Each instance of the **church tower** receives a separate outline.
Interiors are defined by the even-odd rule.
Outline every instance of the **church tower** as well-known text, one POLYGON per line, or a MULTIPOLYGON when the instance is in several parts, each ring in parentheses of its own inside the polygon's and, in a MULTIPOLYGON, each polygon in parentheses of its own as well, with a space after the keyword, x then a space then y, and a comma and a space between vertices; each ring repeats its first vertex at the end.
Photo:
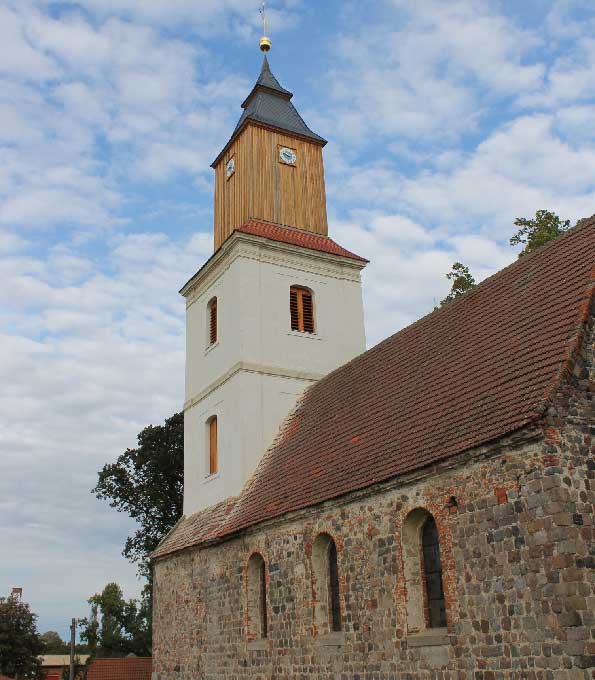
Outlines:
MULTIPOLYGON (((291 92, 283 88, 272 73, 265 55, 259 78, 242 105, 243 113, 230 139, 212 164, 215 174, 214 254, 180 291, 187 301, 187 327, 185 421, 184 515, 189 515, 239 493, 278 432, 283 421, 307 386, 365 350, 360 272, 368 261, 346 250, 328 237, 322 150, 327 141, 310 130, 293 105, 291 92)), ((267 52, 271 42, 265 36, 260 48, 267 52)))

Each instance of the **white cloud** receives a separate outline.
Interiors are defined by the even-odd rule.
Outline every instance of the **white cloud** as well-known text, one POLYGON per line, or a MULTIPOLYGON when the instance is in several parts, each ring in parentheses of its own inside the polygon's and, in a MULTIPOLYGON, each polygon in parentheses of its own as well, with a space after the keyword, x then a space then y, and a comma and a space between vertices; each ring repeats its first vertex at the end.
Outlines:
MULTIPOLYGON (((119 557, 123 533, 131 524, 89 495, 100 466, 134 444, 136 433, 150 422, 158 423, 181 407, 183 401, 184 349, 183 300, 175 291, 202 264, 212 245, 206 234, 178 243, 161 234, 137 234, 112 238, 108 258, 111 271, 103 271, 91 259, 63 246, 49 250, 42 256, 6 255, 0 259, 2 327, 15 330, 0 336, 0 379, 5 388, 0 395, 0 409, 6 418, 0 429, 3 473, 0 477, 0 529, 4 546, 12 537, 14 549, 2 557, 0 580, 4 583, 20 578, 29 600, 43 612, 52 607, 54 618, 68 606, 55 607, 56 600, 79 601, 77 615, 87 597, 113 577, 129 588, 134 587, 133 570, 119 557), (40 569, 52 587, 48 589, 37 577, 40 569), (39 559, 30 560, 35 545, 39 559), (35 323, 29 324, 27 312, 33 315, 35 323)), ((9 251, 25 245, 9 236, 9 251)), ((48 625, 47 613, 42 623, 48 625)))
POLYGON ((385 0, 385 4, 395 11, 394 20, 378 24, 363 20, 361 30, 344 34, 335 46, 340 65, 332 73, 334 105, 332 109, 333 121, 320 119, 327 131, 342 140, 357 143, 367 142, 375 136, 402 137, 427 143, 454 143, 463 135, 476 130, 488 103, 517 93, 535 90, 541 86, 545 68, 543 64, 529 61, 532 51, 542 43, 538 35, 516 25, 512 20, 497 13, 490 3, 470 0, 445 3, 437 0, 414 4, 405 0, 385 0))
MULTIPOLYGON (((3 542, 16 546, 0 567, 1 581, 21 580, 45 627, 69 620, 85 598, 111 578, 134 590, 133 570, 119 556, 128 522, 88 494, 100 466, 121 452, 149 422, 159 422, 181 406, 184 356, 183 302, 175 292, 211 252, 211 236, 203 231, 212 221, 212 178, 209 163, 228 138, 250 84, 226 61, 227 47, 254 41, 260 29, 257 6, 241 0, 74 0, 57 5, 49 0, 0 0, 0 38, 5 49, 0 70, 0 335, 0 408, 8 421, 0 424, 0 445, 5 463, 0 481, 0 527, 3 542)), ((456 259, 465 262, 479 281, 517 256, 507 244, 515 218, 545 207, 572 219, 592 213, 595 202, 592 75, 595 62, 589 4, 580 0, 554 2, 544 24, 533 28, 505 13, 498 2, 472 0, 336 4, 336 24, 319 20, 330 4, 279 0, 270 11, 273 39, 305 17, 320 28, 307 34, 328 44, 329 51, 310 49, 311 73, 322 75, 301 88, 300 101, 311 87, 315 95, 302 112, 310 125, 332 139, 325 152, 332 235, 342 244, 372 260, 364 275, 368 344, 372 344, 430 310, 449 290, 445 275, 456 259)))
POLYGON ((118 210, 122 205, 123 191, 122 182, 161 181, 180 173, 186 176, 210 175, 209 164, 233 124, 229 112, 229 93, 249 86, 240 78, 201 67, 209 58, 201 46, 163 34, 154 27, 137 25, 112 16, 94 24, 79 10, 55 19, 28 2, 2 7, 24 51, 25 47, 57 67, 36 70, 33 63, 27 67, 37 75, 37 83, 16 82, 17 70, 0 79, 0 222, 14 226, 49 226, 61 223, 77 223, 102 232, 120 221, 118 210), (198 77, 203 70, 209 79, 198 77))
MULTIPOLYGON (((104 0, 66 0, 67 3, 76 8, 82 8, 98 19, 103 20, 112 16, 118 16, 131 21, 171 27, 183 24, 185 28, 202 37, 227 36, 231 35, 244 41, 254 40, 261 30, 261 21, 258 12, 259 3, 248 3, 244 0, 148 0, 141 2, 134 0, 113 0, 107 4, 104 0)), ((295 10, 301 4, 301 0, 279 0, 274 7, 269 7, 267 13, 269 28, 276 34, 299 24, 300 16, 295 10)), ((47 5, 51 0, 43 0, 47 5)))
POLYGON ((595 39, 589 36, 578 39, 573 45, 571 50, 558 57, 547 75, 546 87, 536 92, 524 94, 518 101, 522 106, 540 106, 549 107, 570 102, 576 103, 588 99, 592 99, 595 88, 595 39))

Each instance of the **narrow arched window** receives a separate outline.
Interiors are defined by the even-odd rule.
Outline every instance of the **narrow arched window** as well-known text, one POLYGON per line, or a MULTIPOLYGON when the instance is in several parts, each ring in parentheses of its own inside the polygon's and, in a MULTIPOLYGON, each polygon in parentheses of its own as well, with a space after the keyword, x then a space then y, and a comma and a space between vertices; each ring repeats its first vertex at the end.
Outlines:
POLYGON ((207 308, 208 314, 207 313, 208 321, 208 342, 210 346, 216 343, 218 339, 218 309, 217 298, 215 297, 209 301, 207 308))
POLYGON ((340 604, 339 595, 339 580, 337 554, 336 545, 332 539, 329 546, 328 568, 329 566, 329 601, 331 616, 331 627, 333 631, 341 631, 341 626, 340 604))
POLYGON ((208 437, 208 468, 210 476, 218 472, 218 426, 217 417, 213 416, 207 423, 208 437))
POLYGON ((318 632, 340 631, 342 629, 340 599, 339 574, 336 544, 328 534, 320 534, 313 543, 312 558, 315 602, 314 603, 314 619, 318 632))
POLYGON ((422 535, 423 565, 428 615, 427 619, 428 627, 433 628, 443 627, 447 625, 444 593, 443 588, 442 571, 438 531, 434 518, 430 515, 423 526, 422 535))
POLYGON ((290 307, 291 329, 299 332, 314 333, 315 329, 314 318, 313 296, 310 290, 306 288, 297 286, 291 286, 290 291, 290 307))
POLYGON ((263 639, 268 637, 267 591, 266 568, 266 564, 262 556, 255 552, 250 558, 248 562, 246 575, 247 581, 247 597, 248 631, 250 639, 263 639))

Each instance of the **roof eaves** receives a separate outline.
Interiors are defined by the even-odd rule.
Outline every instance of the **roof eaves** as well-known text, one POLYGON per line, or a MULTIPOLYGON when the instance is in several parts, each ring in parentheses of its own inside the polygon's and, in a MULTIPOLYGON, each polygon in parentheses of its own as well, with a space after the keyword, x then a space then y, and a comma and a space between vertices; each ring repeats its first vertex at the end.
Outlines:
POLYGON ((182 515, 171 528, 160 540, 156 547, 154 548, 149 557, 149 561, 152 562, 155 556, 169 537, 174 533, 177 528, 185 518, 185 515, 182 515))
MULTIPOLYGON (((344 262, 348 262, 355 266, 364 266, 370 261, 348 250, 349 255, 334 253, 298 244, 287 243, 264 235, 254 234, 242 231, 241 227, 245 225, 240 225, 238 228, 234 229, 230 235, 199 269, 196 273, 187 280, 178 292, 185 297, 194 286, 194 284, 198 277, 210 267, 215 260, 224 257, 233 242, 239 239, 265 241, 290 248, 308 251, 320 257, 333 258, 338 258, 344 262), (359 261, 363 265, 356 265, 359 261)), ((285 229, 290 229, 310 236, 314 235, 312 233, 292 227, 270 223, 271 225, 285 229)), ((253 219, 248 222, 259 222, 262 220, 255 220, 253 219)), ((328 239, 337 245, 335 241, 328 239)))
POLYGON ((566 359, 560 366, 550 383, 546 388, 544 396, 541 402, 542 415, 552 403, 555 394, 558 388, 573 374, 578 356, 587 336, 587 325, 591 315, 595 306, 595 268, 592 269, 590 277, 590 284, 586 287, 579 306, 579 313, 574 333, 569 337, 566 352, 566 359))
POLYGON ((263 120, 258 119, 254 114, 246 114, 240 121, 228 141, 212 163, 210 167, 214 169, 220 161, 234 141, 248 124, 252 124, 262 128, 268 129, 277 132, 281 132, 287 135, 291 136, 318 144, 323 147, 328 143, 326 139, 312 132, 309 134, 304 134, 284 128, 263 120))
MULTIPOLYGON (((495 445, 500 441, 505 442, 507 437, 519 436, 533 439, 537 436, 532 430, 526 429, 535 425, 535 418, 528 417, 518 424, 514 429, 480 441, 471 443, 466 447, 438 461, 432 460, 421 466, 412 465, 409 469, 403 471, 396 476, 392 475, 384 478, 379 478, 372 482, 353 487, 346 491, 330 493, 322 499, 313 501, 304 505, 298 504, 294 508, 269 511, 266 516, 252 520, 246 519, 234 525, 232 522, 222 526, 221 531, 209 537, 208 541, 197 540, 191 547, 195 547, 199 545, 212 545, 230 540, 249 529, 280 518, 285 515, 306 511, 338 499, 344 499, 348 502, 363 492, 371 486, 384 485, 392 483, 403 484, 413 475, 427 476, 440 467, 452 465, 452 458, 473 454, 473 452, 486 446, 495 445)), ((258 467, 238 497, 238 501, 248 489, 249 483, 253 483, 257 479, 258 467)), ((295 414, 293 411, 287 421, 286 426, 290 428, 295 414)), ((272 456, 274 443, 270 448, 272 456)), ((233 511, 228 518, 233 519, 233 511)), ((263 456, 262 463, 266 462, 263 456)), ((241 511, 241 506, 236 508, 241 511)))
POLYGON ((260 91, 279 97, 288 101, 292 99, 293 93, 289 91, 281 91, 272 88, 266 85, 261 84, 257 83, 254 87, 250 93, 242 103, 240 108, 246 109, 249 105, 254 96, 260 91))

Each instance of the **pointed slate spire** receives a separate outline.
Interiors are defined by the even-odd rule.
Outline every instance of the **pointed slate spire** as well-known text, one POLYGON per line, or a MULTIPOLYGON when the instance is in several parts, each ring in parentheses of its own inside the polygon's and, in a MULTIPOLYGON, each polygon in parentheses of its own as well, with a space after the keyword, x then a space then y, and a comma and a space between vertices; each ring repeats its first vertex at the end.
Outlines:
POLYGON ((265 55, 259 77, 249 95, 242 104, 244 111, 230 139, 222 151, 213 163, 212 168, 216 165, 229 146, 250 120, 263 125, 316 141, 322 145, 326 145, 326 140, 310 130, 291 102, 293 95, 290 91, 282 87, 271 71, 267 58, 265 55))
POLYGON ((261 86, 271 90, 273 90, 287 96, 292 97, 292 93, 281 86, 276 78, 271 72, 268 60, 265 54, 260 75, 256 83, 255 88, 261 86))

